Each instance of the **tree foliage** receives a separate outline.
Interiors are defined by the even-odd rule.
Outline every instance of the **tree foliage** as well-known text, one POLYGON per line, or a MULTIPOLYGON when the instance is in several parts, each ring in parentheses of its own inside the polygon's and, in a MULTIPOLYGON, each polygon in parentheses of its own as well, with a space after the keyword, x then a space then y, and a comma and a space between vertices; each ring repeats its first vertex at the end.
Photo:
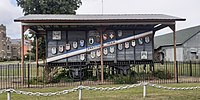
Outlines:
MULTIPOLYGON (((81 0, 15 0, 17 1, 17 5, 21 7, 23 9, 24 15, 33 14, 73 14, 77 13, 75 11, 79 8, 82 3, 81 0)), ((39 38, 38 39, 38 56, 39 58, 44 60, 47 57, 45 56, 46 54, 45 37, 41 37, 39 38)), ((34 40, 32 44, 33 48, 31 51, 31 52, 35 55, 36 52, 34 51, 36 50, 35 39, 34 40)), ((33 38, 35 38, 35 35, 34 36, 33 38)), ((34 55, 34 58, 36 57, 34 55)))
POLYGON ((81 0, 15 0, 17 1, 17 5, 21 7, 22 8, 25 15, 30 14, 73 14, 77 13, 74 11, 77 10, 80 6, 82 4, 81 0))

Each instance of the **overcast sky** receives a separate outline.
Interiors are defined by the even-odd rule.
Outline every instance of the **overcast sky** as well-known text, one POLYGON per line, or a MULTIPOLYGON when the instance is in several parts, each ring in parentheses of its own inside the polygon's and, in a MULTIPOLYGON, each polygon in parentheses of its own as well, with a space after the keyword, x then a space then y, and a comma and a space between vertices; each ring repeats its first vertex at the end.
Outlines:
MULTIPOLYGON (((183 29, 189 27, 196 26, 200 24, 200 14, 199 12, 200 8, 199 3, 200 5, 200 0, 104 0, 103 3, 103 13, 106 14, 165 14, 179 17, 183 18, 187 18, 185 22, 178 22, 177 25, 177 30, 183 29)), ((22 9, 19 7, 17 7, 15 0, 1 0, 0 7, 0 24, 2 24, 6 25, 7 29, 7 36, 11 37, 12 38, 20 38, 20 23, 14 23, 13 19, 23 16, 22 9)), ((82 0, 82 6, 77 10, 77 14, 101 14, 102 12, 102 0, 82 0)), ((165 29, 165 30, 157 32, 156 34, 162 34, 166 33, 171 32, 169 29, 165 29)))

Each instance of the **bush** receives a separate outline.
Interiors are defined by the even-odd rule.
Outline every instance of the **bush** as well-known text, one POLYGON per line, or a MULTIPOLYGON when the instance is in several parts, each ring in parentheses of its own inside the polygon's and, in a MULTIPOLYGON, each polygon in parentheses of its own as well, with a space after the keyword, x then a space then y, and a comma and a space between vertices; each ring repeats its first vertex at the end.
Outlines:
POLYGON ((135 77, 128 76, 120 75, 115 75, 117 76, 112 76, 114 83, 119 84, 132 84, 137 83, 137 81, 135 77))
POLYGON ((161 79, 171 79, 172 78, 172 74, 169 72, 166 73, 166 72, 162 70, 158 70, 154 72, 153 75, 153 76, 158 78, 161 79))
POLYGON ((65 70, 62 70, 62 71, 58 73, 54 76, 50 82, 54 83, 65 82, 70 82, 73 80, 71 79, 70 79, 68 75, 69 75, 69 71, 65 70))
POLYGON ((34 84, 32 85, 39 84, 44 84, 44 79, 41 77, 37 77, 39 78, 33 77, 35 78, 30 79, 29 84, 34 84))

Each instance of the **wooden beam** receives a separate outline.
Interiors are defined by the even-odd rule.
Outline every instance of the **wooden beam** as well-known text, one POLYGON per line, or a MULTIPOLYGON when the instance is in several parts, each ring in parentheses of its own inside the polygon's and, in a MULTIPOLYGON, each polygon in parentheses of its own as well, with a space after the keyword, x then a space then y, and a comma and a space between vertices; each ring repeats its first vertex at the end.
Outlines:
POLYGON ((168 27, 168 25, 164 24, 162 24, 156 27, 154 27, 154 30, 155 32, 166 27, 168 27))

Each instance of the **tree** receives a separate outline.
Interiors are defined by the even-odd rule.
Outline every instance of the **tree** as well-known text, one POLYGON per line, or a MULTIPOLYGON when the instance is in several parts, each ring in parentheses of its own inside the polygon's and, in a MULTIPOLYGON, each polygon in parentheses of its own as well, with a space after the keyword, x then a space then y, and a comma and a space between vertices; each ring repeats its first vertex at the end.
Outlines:
POLYGON ((73 14, 77 13, 74 11, 77 10, 80 6, 82 4, 81 0, 15 0, 17 1, 17 5, 21 7, 22 8, 25 15, 30 14, 73 14))

